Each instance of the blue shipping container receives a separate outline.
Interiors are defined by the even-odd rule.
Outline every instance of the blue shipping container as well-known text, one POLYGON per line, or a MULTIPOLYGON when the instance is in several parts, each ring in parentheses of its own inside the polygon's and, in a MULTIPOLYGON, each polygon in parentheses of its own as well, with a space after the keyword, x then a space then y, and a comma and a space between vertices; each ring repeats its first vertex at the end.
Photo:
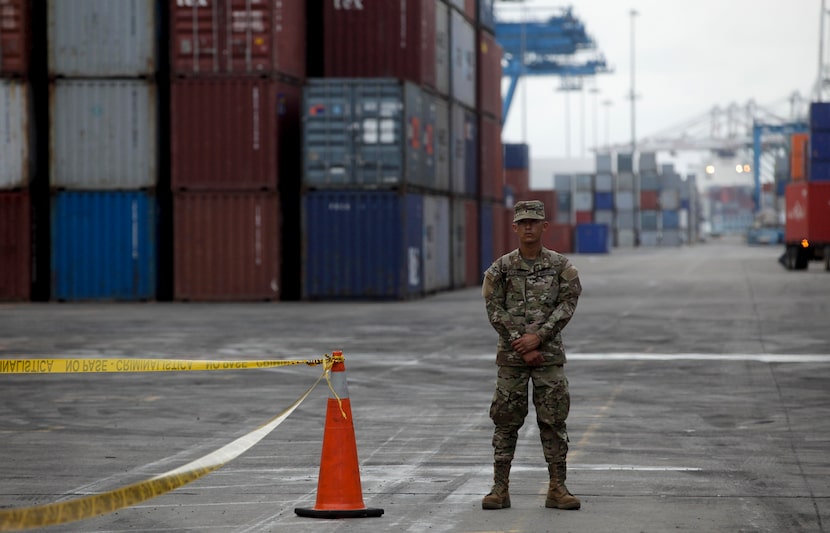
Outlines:
POLYGON ((529 145, 524 143, 503 143, 504 151, 504 167, 507 169, 530 169, 529 162, 529 145))
POLYGON ((143 191, 75 191, 57 193, 52 197, 51 246, 52 299, 57 300, 144 300, 154 298, 156 289, 157 252, 156 247, 156 198, 143 191))
POLYGON ((811 181, 825 181, 830 180, 830 160, 826 160, 810 159, 808 162, 808 179, 811 181))
POLYGON ((810 104, 809 117, 809 126, 811 131, 830 130, 830 102, 813 102, 810 104))
POLYGON ((400 300, 423 295, 423 196, 416 194, 400 194, 394 191, 339 190, 307 191, 303 197, 303 295, 305 299, 318 300, 355 299, 378 300, 400 300))
POLYGON ((364 186, 393 188, 407 184, 436 188, 434 138, 428 132, 434 131, 436 114, 433 97, 421 91, 417 85, 392 79, 328 79, 309 79, 303 97, 303 183, 313 187, 331 187, 364 186))
POLYGON ((679 211, 673 210, 665 210, 661 212, 662 214, 662 229, 679 229, 680 223, 679 211))
POLYGON ((595 192, 594 205, 594 210, 614 210, 614 192, 595 192))
POLYGON ((576 253, 609 253, 609 226, 605 224, 578 224, 576 227, 576 253))

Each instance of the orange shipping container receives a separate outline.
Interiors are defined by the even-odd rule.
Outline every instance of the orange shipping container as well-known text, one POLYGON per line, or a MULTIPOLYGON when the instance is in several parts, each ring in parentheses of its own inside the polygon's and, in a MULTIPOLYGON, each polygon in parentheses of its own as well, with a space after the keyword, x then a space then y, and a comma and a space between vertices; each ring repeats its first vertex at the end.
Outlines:
POLYGON ((796 133, 791 135, 790 179, 793 181, 800 181, 806 179, 807 153, 808 149, 809 137, 809 133, 796 133))
POLYGON ((544 247, 562 254, 573 253, 573 226, 566 224, 551 224, 543 234, 542 241, 544 247))

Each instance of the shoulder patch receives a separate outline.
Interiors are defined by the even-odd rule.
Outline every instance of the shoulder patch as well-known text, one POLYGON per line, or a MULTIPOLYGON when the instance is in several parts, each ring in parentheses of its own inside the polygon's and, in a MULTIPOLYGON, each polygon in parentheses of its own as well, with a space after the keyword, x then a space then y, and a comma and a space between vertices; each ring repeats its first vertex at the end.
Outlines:
POLYGON ((578 271, 576 267, 571 265, 562 272, 561 277, 567 281, 571 281, 578 278, 578 271))
POLYGON ((495 276, 490 270, 486 271, 482 285, 482 297, 487 298, 492 294, 493 290, 493 285, 495 276))

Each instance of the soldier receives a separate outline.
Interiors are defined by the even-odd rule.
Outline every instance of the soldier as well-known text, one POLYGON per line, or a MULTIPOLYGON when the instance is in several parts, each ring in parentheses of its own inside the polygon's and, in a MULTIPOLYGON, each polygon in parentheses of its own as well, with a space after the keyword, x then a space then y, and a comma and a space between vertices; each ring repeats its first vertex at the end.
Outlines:
POLYGON ((566 257, 542 246, 541 237, 548 226, 542 201, 518 201, 514 207, 513 230, 519 237, 519 248, 496 260, 485 273, 482 291, 489 321, 499 335, 496 362, 498 369, 495 393, 490 408, 490 416, 496 426, 492 442, 494 449, 494 485, 482 502, 482 509, 502 509, 510 507, 509 474, 519 431, 528 413, 528 383, 533 381, 533 399, 544 455, 548 465, 550 480, 545 504, 548 508, 579 509, 582 502, 565 487, 568 444, 566 424, 570 403, 568 385, 563 366, 566 360, 561 333, 573 315, 582 290, 577 269, 566 257))

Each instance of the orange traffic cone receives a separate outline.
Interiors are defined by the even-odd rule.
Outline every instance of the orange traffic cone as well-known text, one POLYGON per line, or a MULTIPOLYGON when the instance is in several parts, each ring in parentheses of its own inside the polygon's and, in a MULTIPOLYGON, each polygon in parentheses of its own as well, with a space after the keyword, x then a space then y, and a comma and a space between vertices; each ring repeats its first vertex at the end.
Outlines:
POLYGON ((317 500, 314 508, 295 508, 295 513, 301 517, 324 518, 346 518, 379 517, 385 510, 367 508, 363 502, 355 437, 342 352, 333 352, 333 356, 341 358, 332 365, 330 377, 332 389, 328 400, 326 420, 319 473, 317 500))

